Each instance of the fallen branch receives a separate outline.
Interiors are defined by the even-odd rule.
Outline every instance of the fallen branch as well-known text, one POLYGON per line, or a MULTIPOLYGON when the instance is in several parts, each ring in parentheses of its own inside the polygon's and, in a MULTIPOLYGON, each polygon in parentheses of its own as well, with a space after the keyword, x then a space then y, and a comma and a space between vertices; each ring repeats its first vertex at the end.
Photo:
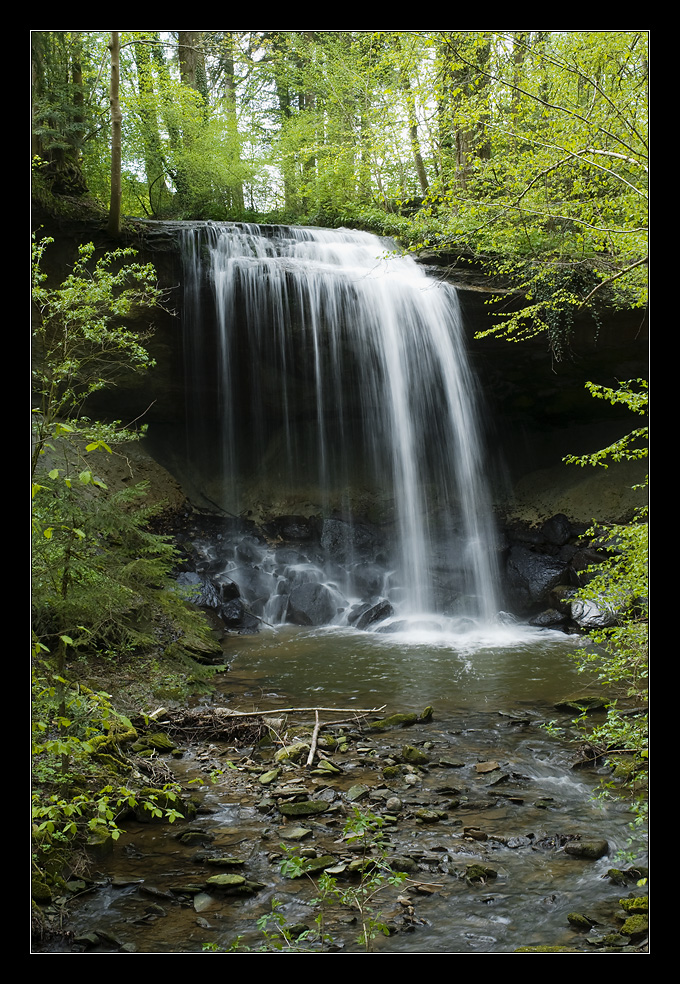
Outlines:
POLYGON ((257 717, 271 715, 277 716, 283 714, 308 713, 317 713, 320 711, 332 713, 349 713, 353 715, 377 713, 384 710, 386 705, 369 709, 345 708, 315 707, 297 707, 282 708, 271 710, 250 711, 249 712, 219 708, 215 709, 226 716, 243 717, 257 717))
POLYGON ((318 710, 315 710, 315 727, 312 736, 310 750, 307 761, 307 765, 308 769, 312 765, 316 751, 318 737, 321 726, 318 710))

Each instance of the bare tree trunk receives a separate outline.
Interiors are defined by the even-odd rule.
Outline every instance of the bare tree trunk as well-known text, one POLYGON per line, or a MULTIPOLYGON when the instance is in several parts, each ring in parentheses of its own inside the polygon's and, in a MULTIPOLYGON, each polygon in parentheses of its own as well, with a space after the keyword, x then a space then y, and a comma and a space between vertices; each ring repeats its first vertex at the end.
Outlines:
POLYGON ((112 31, 109 48, 111 55, 110 103, 112 130, 111 143, 111 190, 108 229, 109 234, 115 237, 120 236, 120 215, 122 190, 121 177, 122 153, 122 116, 119 95, 120 53, 119 32, 112 31))

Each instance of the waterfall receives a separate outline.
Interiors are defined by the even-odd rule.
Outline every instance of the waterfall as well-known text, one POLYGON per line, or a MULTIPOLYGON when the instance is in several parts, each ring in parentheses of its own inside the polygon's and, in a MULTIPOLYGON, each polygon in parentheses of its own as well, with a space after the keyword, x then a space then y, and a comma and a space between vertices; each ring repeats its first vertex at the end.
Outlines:
MULTIPOLYGON (((364 232, 224 223, 188 223, 183 238, 185 269, 184 330, 189 397, 189 442, 198 469, 211 468, 222 507, 234 514, 302 514, 319 518, 321 552, 302 558, 324 583, 332 581, 338 597, 366 604, 384 597, 399 614, 446 612, 491 621, 498 610, 493 524, 485 480, 479 399, 466 354, 456 289, 431 278, 411 259, 398 255, 391 243, 364 232), (357 589, 359 572, 372 576, 372 588, 357 589), (339 529, 345 530, 343 549, 331 554, 339 529), (215 432, 207 436, 207 420, 215 421, 215 432), (362 546, 370 538, 371 554, 362 546)), ((287 596, 295 579, 272 560, 268 568, 261 554, 259 568, 272 576, 273 595, 287 596)))

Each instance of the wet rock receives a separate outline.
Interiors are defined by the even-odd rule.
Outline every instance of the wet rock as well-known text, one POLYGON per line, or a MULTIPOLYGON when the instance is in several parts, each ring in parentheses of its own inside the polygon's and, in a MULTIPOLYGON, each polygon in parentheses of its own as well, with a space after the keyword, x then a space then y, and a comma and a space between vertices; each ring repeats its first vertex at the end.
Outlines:
POLYGON ((448 815, 444 810, 428 809, 423 808, 415 811, 415 816, 417 820, 423 823, 436 823, 448 819, 448 815))
POLYGON ((555 609, 547 609, 528 620, 530 625, 541 628, 559 628, 564 626, 568 621, 567 616, 555 609))
POLYGON ((584 915, 577 912, 572 912, 567 915, 567 919, 570 925, 575 929, 589 931, 595 923, 584 915))
POLYGON ((355 624, 358 629, 364 630, 377 623, 385 620, 394 614, 394 610, 389 602, 384 599, 371 607, 357 618, 355 624))
POLYGON ((235 553, 237 560, 255 565, 261 563, 265 555, 266 548, 253 537, 246 537, 236 546, 235 553))
POLYGON ((257 568, 241 567, 238 572, 238 584, 241 595, 248 607, 257 614, 261 615, 268 600, 275 591, 276 587, 276 581, 273 575, 257 568))
POLYGON ((288 827, 278 832, 278 835, 281 839, 289 841, 299 842, 313 836, 313 831, 308 828, 297 826, 292 827, 288 827))
POLYGON ((302 742, 298 742, 285 746, 276 752, 275 759, 278 762, 286 762, 284 761, 298 762, 301 758, 309 753, 310 748, 309 744, 302 742))
POLYGON ((229 868, 242 867, 246 864, 243 859, 232 857, 208 857, 204 859, 206 864, 215 867, 229 868))
POLYGON ((282 815, 289 817, 301 817, 317 815, 325 812, 330 808, 328 804, 322 801, 315 801, 306 800, 297 802, 280 804, 278 808, 282 815))
POLYGON ((224 873, 213 876, 207 879, 206 886, 208 890, 212 890, 217 889, 221 891, 229 891, 245 887, 247 879, 244 876, 235 874, 224 873))
POLYGON ((384 589, 385 576, 385 572, 383 568, 376 564, 364 562, 356 565, 352 568, 351 575, 355 594, 363 599, 368 601, 382 594, 384 589))
POLYGON ((571 618, 579 627, 585 630, 613 627, 618 623, 618 616, 612 609, 604 604, 591 600, 574 599, 570 602, 571 618))
POLYGON ((439 765, 444 768, 456 769, 465 767, 465 762, 451 756, 446 755, 439 758, 439 765))
POLYGON ((619 900, 619 903, 626 913, 633 914, 648 913, 649 909, 649 900, 647 895, 642 896, 637 896, 629 898, 623 898, 619 900))
POLYGON ((479 863, 475 863, 467 866, 464 875, 465 879, 468 884, 481 883, 486 883, 488 880, 497 878, 497 870, 479 863))
POLYGON ((370 723, 366 726, 368 731, 379 732, 389 730, 393 728, 409 726, 415 724, 418 720, 418 715, 414 713, 402 713, 393 715, 370 723))
POLYGON ((559 513, 544 522, 541 528, 541 533, 545 541, 550 544, 560 546, 566 544, 573 535, 571 524, 566 515, 559 513))
POLYGON ((321 538, 321 545, 326 554, 339 562, 349 561, 359 558, 372 559, 376 550, 381 547, 381 540, 376 530, 364 524, 352 524, 336 519, 326 519, 323 523, 321 538))
POLYGON ((573 857, 589 860, 596 860, 607 855, 609 851, 609 847, 608 842, 604 839, 596 839, 592 840, 574 840, 564 846, 565 853, 573 857))
POLYGON ((345 798, 350 802, 356 802, 366 797, 369 793, 369 788, 363 784, 355 784, 347 792, 345 798))
POLYGON ((626 919, 620 931, 622 935, 634 938, 643 936, 649 931, 649 923, 648 916, 643 914, 636 914, 626 919))
POLYGON ((325 584, 309 582, 294 588, 290 595, 287 616, 288 621, 294 624, 306 626, 328 625, 335 617, 343 606, 340 595, 325 584))
POLYGON ((430 760, 429 756, 414 746, 406 745, 402 747, 401 755, 402 760, 412 765, 425 765, 429 764, 430 760))
POLYGON ((492 772, 500 769, 499 763, 493 760, 477 763, 475 767, 475 771, 480 774, 484 774, 492 772))
POLYGON ((259 620, 253 615, 249 611, 243 600, 239 597, 230 600, 220 607, 218 611, 220 617, 227 628, 233 631, 246 632, 256 632, 259 628, 259 620))
POLYGON ((507 564, 507 590, 516 611, 528 611, 532 606, 547 602, 551 590, 559 584, 568 581, 566 562, 552 556, 535 552, 521 545, 514 545, 511 549, 507 564))

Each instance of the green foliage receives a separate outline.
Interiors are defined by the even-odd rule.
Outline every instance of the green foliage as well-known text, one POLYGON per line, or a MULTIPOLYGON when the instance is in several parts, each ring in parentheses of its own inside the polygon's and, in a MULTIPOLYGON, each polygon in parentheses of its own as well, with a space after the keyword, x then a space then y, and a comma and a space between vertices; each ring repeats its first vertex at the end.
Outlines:
MULTIPOLYGON (((575 655, 581 671, 595 672, 610 701, 606 722, 592 728, 584 715, 579 721, 582 731, 598 753, 615 760, 621 754, 633 756, 633 768, 624 775, 624 783, 636 790, 645 785, 640 780, 648 753, 648 539, 647 507, 638 510, 633 522, 608 528, 595 527, 587 532, 607 556, 606 562, 589 568, 589 581, 575 594, 578 600, 592 603, 614 615, 614 624, 588 632, 591 647, 581 650, 575 655)), ((647 456, 646 429, 639 428, 621 440, 593 455, 565 458, 570 464, 606 466, 608 461, 635 460, 647 456)), ((632 380, 615 389, 586 384, 594 397, 604 399, 613 404, 623 404, 642 416, 647 410, 647 388, 645 380, 632 380)), ((639 810, 645 814, 644 792, 639 800, 639 810)))
MULTIPOLYGON (((123 210, 131 214, 280 221, 334 225, 346 221, 398 233, 409 246, 459 252, 485 265, 528 299, 529 310, 498 317, 497 333, 508 339, 547 329, 557 357, 562 357, 570 320, 580 308, 600 301, 631 307, 646 304, 647 210, 647 34, 639 31, 302 31, 121 32, 121 101, 123 109, 123 210), (194 67, 193 78, 181 66, 188 44, 194 67)), ((54 154, 67 154, 69 166, 81 169, 91 191, 105 204, 109 198, 108 106, 106 32, 34 32, 34 133, 47 171, 68 168, 54 154)))
MULTIPOLYGON (((590 465, 607 468, 609 461, 636 460, 646 458, 648 453, 648 427, 635 428, 635 429, 611 445, 590 455, 580 456, 569 455, 563 459, 567 464, 576 464, 581 466, 590 465)), ((647 395, 648 385, 646 380, 640 378, 621 383, 617 389, 602 386, 590 382, 586 383, 586 387, 594 398, 602 399, 614 405, 623 404, 633 412, 644 416, 647 411, 648 399, 647 395)))
POLYGON ((140 336, 122 324, 125 318, 159 302, 153 267, 130 263, 131 251, 114 251, 92 262, 94 246, 82 246, 72 270, 58 287, 48 287, 41 265, 49 239, 34 247, 33 292, 34 324, 33 579, 34 627, 39 640, 56 642, 63 663, 67 637, 71 648, 123 645, 149 637, 135 627, 145 604, 156 616, 177 610, 179 602, 168 589, 159 589, 175 558, 168 541, 148 529, 153 510, 138 503, 146 491, 142 484, 112 493, 98 474, 97 457, 113 455, 115 447, 138 436, 115 425, 100 425, 84 415, 88 397, 132 372, 145 372, 153 364, 140 336))
POLYGON ((71 686, 62 678, 57 678, 45 658, 45 647, 35 642, 32 675, 33 732, 32 751, 32 815, 35 865, 40 869, 49 868, 53 856, 59 857, 64 847, 96 835, 118 839, 122 831, 118 821, 132 810, 141 809, 151 816, 172 822, 182 815, 175 807, 179 804, 178 787, 170 784, 163 789, 163 805, 159 805, 157 795, 141 796, 128 784, 112 784, 96 757, 98 749, 114 750, 119 759, 119 770, 125 772, 126 767, 119 747, 135 733, 129 720, 116 711, 108 694, 94 692, 83 686, 71 686))
POLYGON ((82 246, 71 272, 57 286, 50 286, 41 266, 49 239, 35 245, 33 274, 34 360, 32 564, 33 652, 33 825, 37 866, 44 867, 57 849, 96 832, 117 837, 119 816, 135 807, 172 822, 178 815, 174 787, 140 798, 129 783, 121 784, 117 772, 129 773, 121 748, 131 723, 115 711, 109 695, 91 692, 73 681, 74 663, 114 653, 118 658, 145 651, 176 654, 186 641, 205 638, 210 630, 200 614, 190 608, 169 577, 177 558, 169 538, 153 532, 150 522, 155 511, 143 502, 146 488, 143 483, 113 491, 102 478, 102 460, 122 452, 121 445, 140 436, 115 424, 103 425, 87 417, 88 397, 131 373, 145 372, 153 365, 140 335, 124 324, 160 301, 153 268, 132 263, 130 251, 115 251, 95 260, 93 245, 82 246))

